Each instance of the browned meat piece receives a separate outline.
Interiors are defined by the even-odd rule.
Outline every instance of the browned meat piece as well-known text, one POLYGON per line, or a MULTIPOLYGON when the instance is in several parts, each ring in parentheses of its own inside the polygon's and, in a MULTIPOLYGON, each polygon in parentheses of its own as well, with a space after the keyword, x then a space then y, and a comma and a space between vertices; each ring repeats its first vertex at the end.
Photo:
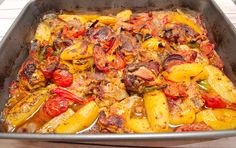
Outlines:
POLYGON ((18 75, 20 82, 26 89, 31 90, 36 89, 40 87, 44 87, 46 85, 46 81, 44 76, 41 70, 38 68, 39 64, 36 60, 32 59, 29 59, 22 65, 19 71, 18 75))
POLYGON ((126 130, 126 122, 129 117, 130 119, 131 113, 136 102, 137 102, 142 99, 141 98, 137 96, 133 96, 129 97, 120 102, 118 102, 114 104, 107 109, 102 110, 98 119, 98 124, 101 128, 101 131, 105 131, 113 133, 124 133, 129 132, 127 128, 126 130))
POLYGON ((195 32, 188 26, 183 24, 180 24, 176 25, 176 24, 172 26, 164 29, 163 37, 170 42, 178 43, 182 44, 187 43, 191 41, 199 35, 199 34, 195 32))
POLYGON ((159 73, 159 65, 157 62, 151 61, 152 62, 133 64, 127 65, 127 66, 124 71, 124 77, 126 89, 130 91, 137 92, 142 92, 145 86, 152 86, 156 84, 156 80, 159 73))
POLYGON ((203 122, 200 123, 188 124, 180 126, 181 127, 176 128, 175 132, 186 132, 201 131, 209 131, 213 129, 207 125, 203 122))

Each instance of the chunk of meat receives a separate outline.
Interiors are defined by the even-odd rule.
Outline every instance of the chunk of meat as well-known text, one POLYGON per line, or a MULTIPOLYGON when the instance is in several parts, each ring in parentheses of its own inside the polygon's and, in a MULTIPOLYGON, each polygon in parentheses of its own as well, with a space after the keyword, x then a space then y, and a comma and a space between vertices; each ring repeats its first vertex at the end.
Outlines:
POLYGON ((46 80, 42 72, 38 67, 39 64, 37 60, 33 59, 28 59, 21 67, 18 73, 18 74, 20 81, 20 82, 26 89, 31 90, 38 89, 36 88, 42 87, 46 85, 46 80))
POLYGON ((135 103, 141 99, 140 97, 136 96, 132 96, 125 99, 120 102, 117 102, 115 103, 107 109, 104 110, 100 112, 100 115, 98 119, 98 124, 101 128, 102 131, 106 130, 105 131, 113 133, 123 133, 128 132, 128 129, 126 129, 126 123, 128 118, 129 120, 131 111, 132 110, 135 103))
POLYGON ((200 123, 196 123, 183 125, 177 128, 176 128, 175 132, 186 132, 201 131, 210 131, 213 129, 207 125, 203 122, 200 123))
POLYGON ((183 44, 187 43, 198 36, 198 35, 199 34, 192 30, 189 26, 182 24, 174 24, 174 25, 164 29, 163 37, 170 42, 178 43, 183 44))
POLYGON ((126 89, 131 91, 138 92, 142 92, 145 86, 152 86, 156 84, 156 80, 159 73, 159 65, 157 62, 151 61, 152 62, 133 64, 127 65, 127 66, 124 71, 124 77, 126 89))
POLYGON ((184 84, 174 82, 168 81, 164 82, 167 84, 167 87, 164 88, 163 91, 167 97, 174 99, 183 98, 188 97, 186 86, 184 86, 184 84))

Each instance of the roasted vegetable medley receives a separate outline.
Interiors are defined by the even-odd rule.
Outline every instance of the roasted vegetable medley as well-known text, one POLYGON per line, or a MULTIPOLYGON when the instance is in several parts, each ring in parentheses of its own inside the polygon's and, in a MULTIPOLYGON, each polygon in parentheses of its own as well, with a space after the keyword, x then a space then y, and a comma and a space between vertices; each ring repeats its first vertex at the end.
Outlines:
POLYGON ((236 90, 234 85, 223 72, 224 65, 215 51, 215 45, 208 39, 206 30, 199 14, 195 12, 177 10, 173 11, 154 11, 141 13, 124 10, 116 14, 100 13, 75 13, 63 12, 46 14, 41 20, 37 28, 29 50, 29 56, 19 69, 17 79, 11 82, 9 99, 2 113, 3 128, 6 132, 29 133, 140 133, 165 132, 180 132, 236 129, 236 90))

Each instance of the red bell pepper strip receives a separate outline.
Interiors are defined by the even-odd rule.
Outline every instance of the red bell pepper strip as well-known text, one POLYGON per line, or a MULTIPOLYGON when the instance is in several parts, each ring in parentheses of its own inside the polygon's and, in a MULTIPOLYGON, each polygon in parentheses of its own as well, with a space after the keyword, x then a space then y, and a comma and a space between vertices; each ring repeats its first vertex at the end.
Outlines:
POLYGON ((96 100, 92 97, 89 97, 85 99, 79 97, 67 90, 62 88, 56 88, 52 90, 52 92, 67 99, 79 104, 85 104, 91 101, 96 100))

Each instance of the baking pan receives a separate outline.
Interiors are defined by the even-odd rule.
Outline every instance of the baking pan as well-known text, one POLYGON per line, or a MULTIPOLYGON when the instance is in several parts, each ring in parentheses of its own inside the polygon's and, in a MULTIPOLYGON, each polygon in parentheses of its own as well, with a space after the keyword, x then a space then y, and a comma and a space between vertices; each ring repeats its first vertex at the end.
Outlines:
MULTIPOLYGON (((98 11, 107 9, 111 9, 115 10, 128 8, 134 11, 163 10, 167 9, 186 8, 196 11, 202 14, 203 20, 207 28, 209 37, 216 45, 218 54, 220 55, 225 65, 225 71, 227 75, 236 85, 236 81, 234 73, 236 72, 236 32, 233 26, 214 2, 210 0, 98 0, 31 0, 25 7, 17 18, 0 43, 0 90, 0 110, 1 112, 8 98, 8 91, 9 83, 14 79, 19 68, 27 56, 28 50, 28 45, 33 36, 36 27, 39 22, 41 17, 47 12, 52 11, 68 10, 69 11, 78 10, 98 11)), ((138 141, 159 140, 157 141, 166 140, 191 140, 214 139, 223 137, 236 136, 236 130, 199 132, 177 133, 166 133, 144 134, 80 134, 76 135, 54 134, 30 134, 8 133, 3 133, 0 127, 0 138, 19 139, 41 140, 52 141, 89 141, 89 142, 93 141, 126 140, 131 141, 133 140, 138 141)))

